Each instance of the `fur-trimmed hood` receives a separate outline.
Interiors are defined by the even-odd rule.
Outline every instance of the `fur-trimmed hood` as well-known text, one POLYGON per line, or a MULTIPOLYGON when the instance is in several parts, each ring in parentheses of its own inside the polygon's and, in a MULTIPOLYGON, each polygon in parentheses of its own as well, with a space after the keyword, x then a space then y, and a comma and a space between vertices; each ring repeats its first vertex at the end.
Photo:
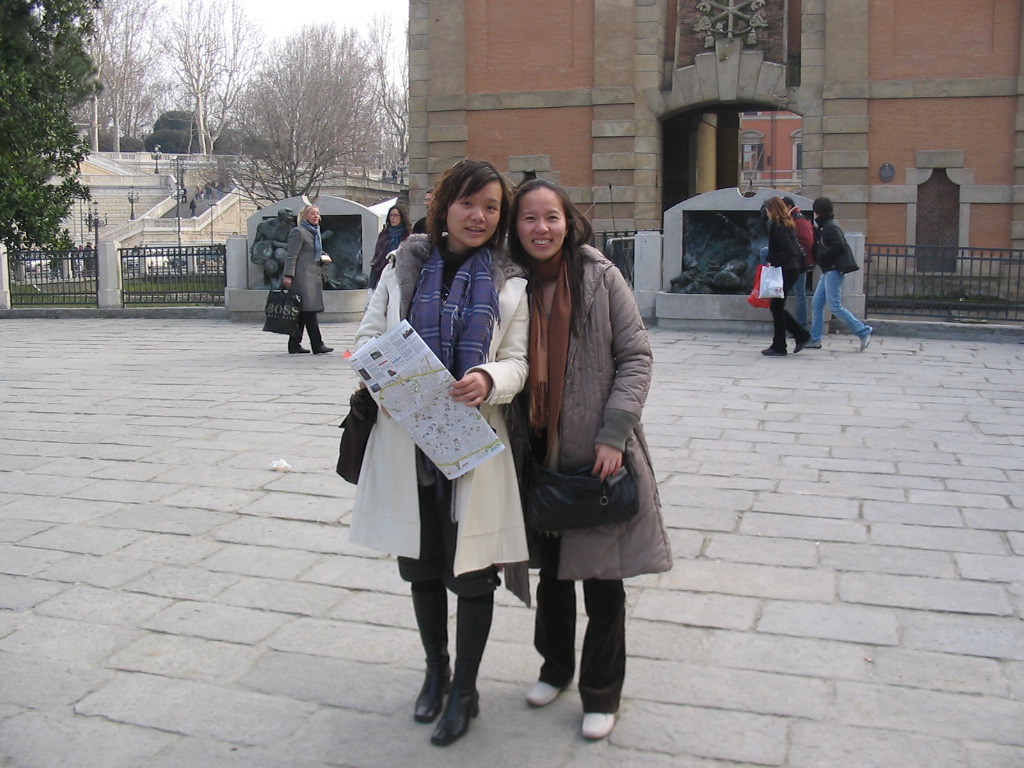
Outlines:
MULTIPOLYGON (((431 252, 429 235, 415 234, 408 237, 400 246, 395 254, 395 269, 399 286, 401 302, 400 309, 400 317, 404 319, 408 317, 408 313, 421 271, 431 252)), ((495 285, 495 290, 499 293, 507 279, 516 277, 527 278, 525 270, 511 259, 502 246, 491 250, 492 262, 492 275, 495 285)))

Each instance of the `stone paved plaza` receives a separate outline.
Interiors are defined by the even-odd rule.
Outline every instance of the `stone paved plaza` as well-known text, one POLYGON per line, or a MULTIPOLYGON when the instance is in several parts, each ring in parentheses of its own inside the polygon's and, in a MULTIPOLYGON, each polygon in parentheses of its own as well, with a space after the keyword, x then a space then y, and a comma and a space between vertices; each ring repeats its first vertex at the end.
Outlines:
MULTIPOLYGON (((629 660, 621 719, 607 742, 582 741, 575 689, 544 710, 530 710, 523 697, 537 675, 530 610, 502 591, 479 683, 482 712, 464 739, 445 750, 428 744, 432 727, 414 724, 410 710, 421 681, 422 656, 407 591, 390 559, 348 544, 346 532, 354 490, 333 473, 341 417, 355 380, 341 356, 287 356, 284 338, 224 320, 0 319, 0 765, 12 768, 263 768, 379 767, 680 768, 1022 768, 1024 755, 1024 345, 881 336, 861 355, 850 336, 829 336, 824 348, 777 360, 760 356, 769 335, 652 331, 656 374, 645 418, 676 560, 672 572, 629 581, 629 660), (294 468, 285 474, 267 468, 279 458, 294 468)), ((340 351, 351 344, 354 324, 325 325, 325 340, 340 351)))

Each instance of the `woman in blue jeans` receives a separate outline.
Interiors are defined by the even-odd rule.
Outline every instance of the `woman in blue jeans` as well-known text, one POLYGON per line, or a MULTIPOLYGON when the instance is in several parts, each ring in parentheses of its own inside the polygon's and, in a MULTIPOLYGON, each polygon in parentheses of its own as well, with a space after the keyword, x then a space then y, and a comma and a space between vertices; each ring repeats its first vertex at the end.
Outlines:
POLYGON ((824 308, 826 301, 833 315, 843 321, 860 340, 859 351, 864 351, 870 342, 873 329, 857 318, 842 305, 842 290, 845 274, 859 270, 851 250, 840 227, 835 223, 833 205, 829 198, 821 197, 814 200, 813 209, 819 234, 815 257, 822 271, 822 276, 815 290, 812 301, 811 339, 806 348, 820 348, 824 329, 824 308))

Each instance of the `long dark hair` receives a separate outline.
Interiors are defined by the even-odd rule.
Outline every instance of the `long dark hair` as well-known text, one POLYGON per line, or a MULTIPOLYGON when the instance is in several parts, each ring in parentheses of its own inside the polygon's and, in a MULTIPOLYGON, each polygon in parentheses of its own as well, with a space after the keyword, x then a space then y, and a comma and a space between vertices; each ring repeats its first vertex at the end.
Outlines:
POLYGON ((389 208, 381 231, 387 232, 390 225, 390 213, 393 211, 398 211, 400 216, 401 226, 405 228, 406 235, 411 234, 412 227, 407 209, 401 205, 394 205, 389 208))
POLYGON ((510 191, 508 182, 491 163, 484 161, 464 159, 448 169, 433 189, 433 198, 428 212, 427 231, 432 245, 438 244, 447 226, 447 215, 449 207, 458 200, 475 194, 490 182, 497 181, 501 187, 501 197, 499 221, 494 234, 485 245, 492 250, 503 242, 508 231, 510 203, 510 191))
MULTIPOLYGON (((532 274, 532 262, 521 242, 518 233, 517 221, 522 200, 526 194, 539 189, 547 189, 554 193, 560 202, 566 222, 566 234, 562 248, 567 267, 571 294, 573 303, 571 324, 574 332, 578 334, 581 330, 582 316, 583 259, 580 246, 589 243, 593 236, 592 226, 571 200, 563 188, 547 179, 535 178, 524 183, 516 189, 511 206, 508 242, 511 258, 523 267, 528 274, 532 274)), ((536 282, 531 280, 531 293, 535 288, 536 282)))

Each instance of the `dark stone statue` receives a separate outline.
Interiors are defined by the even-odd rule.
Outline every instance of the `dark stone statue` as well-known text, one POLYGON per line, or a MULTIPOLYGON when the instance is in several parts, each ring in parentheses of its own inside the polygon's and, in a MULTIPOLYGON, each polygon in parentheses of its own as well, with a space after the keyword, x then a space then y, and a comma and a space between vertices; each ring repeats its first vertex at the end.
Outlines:
POLYGON ((257 226, 254 240, 250 252, 250 261, 263 267, 265 284, 272 289, 280 289, 282 285, 283 270, 287 254, 287 241, 289 232, 296 226, 295 212, 288 208, 280 209, 275 218, 265 220, 257 226))
POLYGON ((321 227, 329 226, 331 230, 331 238, 324 237, 323 247, 333 261, 324 268, 324 287, 329 290, 349 290, 366 288, 368 283, 367 276, 362 270, 362 244, 361 219, 358 215, 328 215, 323 217, 321 227))
MULTIPOLYGON (((362 289, 367 287, 367 277, 362 268, 362 250, 361 217, 357 215, 334 215, 322 215, 320 226, 323 252, 331 258, 331 262, 321 265, 323 287, 328 290, 343 290, 362 289)), ((287 256, 287 240, 290 232, 296 225, 296 217, 293 210, 285 208, 278 211, 276 217, 264 220, 257 226, 250 252, 251 263, 262 265, 264 273, 264 284, 272 289, 282 288, 283 271, 287 256)))
POLYGON ((767 231, 759 211, 689 211, 684 214, 684 239, 683 272, 671 280, 671 292, 683 294, 732 294, 747 293, 752 287, 760 247, 767 243, 767 231))

